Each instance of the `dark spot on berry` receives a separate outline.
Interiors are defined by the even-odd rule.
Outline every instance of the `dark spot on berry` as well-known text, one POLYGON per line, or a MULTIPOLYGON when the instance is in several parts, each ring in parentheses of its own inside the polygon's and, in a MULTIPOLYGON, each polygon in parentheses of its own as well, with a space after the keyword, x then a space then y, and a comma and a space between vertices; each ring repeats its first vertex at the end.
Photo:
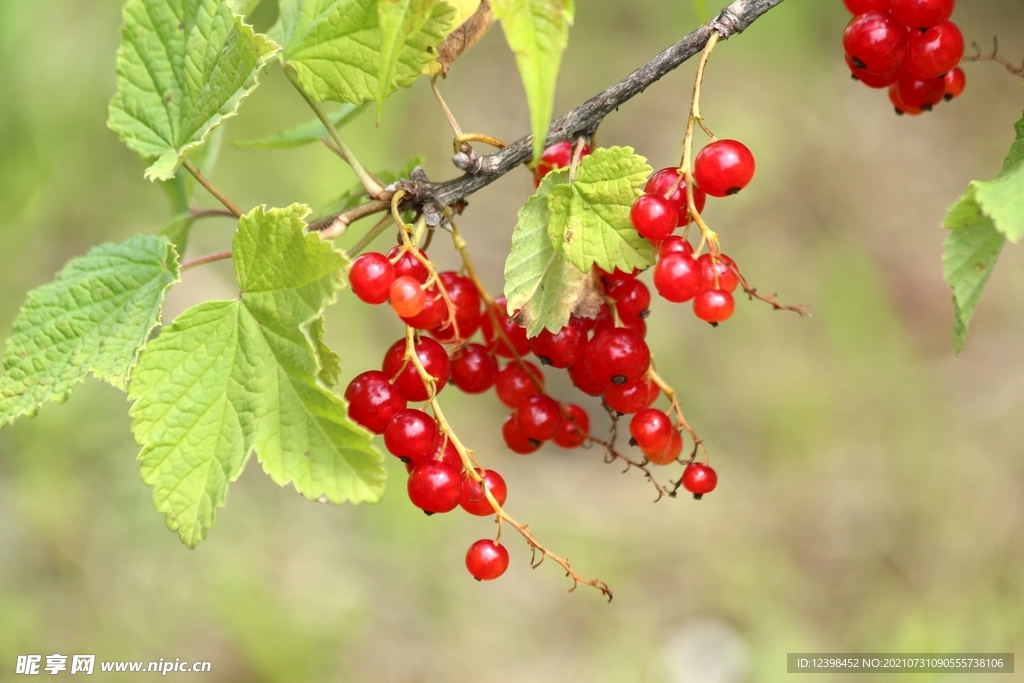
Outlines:
POLYGON ((852 62, 857 68, 862 69, 866 69, 867 64, 860 59, 856 57, 851 57, 852 62))
POLYGON ((403 456, 399 457, 399 459, 404 464, 408 465, 412 462, 410 458, 403 456))
POLYGON ((719 323, 715 322, 713 322, 709 324, 716 329, 719 325, 719 323))
POLYGON ((529 443, 530 443, 532 447, 539 448, 542 444, 543 443, 539 441, 534 439, 529 439, 529 443))
POLYGON ((954 99, 952 95, 950 94, 946 94, 943 99, 945 100, 943 101, 949 102, 953 100, 954 99))
POLYGON ((539 359, 542 365, 543 365, 547 366, 552 364, 552 360, 545 356, 540 356, 539 359))
POLYGON ((740 192, 741 188, 735 187, 728 189, 726 192, 727 195, 730 196, 734 195, 740 192))
POLYGON ((694 494, 693 497, 696 500, 701 500, 703 496, 702 494, 694 494))
POLYGON ((642 320, 648 318, 650 314, 650 310, 648 309, 643 309, 637 317, 642 320))
POLYGON ((860 80, 855 73, 851 73, 851 79, 855 81, 859 81, 860 80))
POLYGON ((924 111, 929 111, 929 112, 933 110, 933 105, 929 104, 925 104, 920 108, 924 111))
POLYGON ((427 517, 432 516, 436 513, 430 511, 426 511, 425 509, 424 513, 427 517))
POLYGON ((902 116, 906 113, 897 107, 894 108, 895 113, 899 116, 902 116))
POLYGON ((625 375, 614 375, 611 379, 612 383, 616 385, 620 386, 627 383, 628 379, 625 375))
POLYGON ((635 438, 630 438, 629 443, 630 446, 635 447, 637 446, 637 442, 636 442, 635 438))

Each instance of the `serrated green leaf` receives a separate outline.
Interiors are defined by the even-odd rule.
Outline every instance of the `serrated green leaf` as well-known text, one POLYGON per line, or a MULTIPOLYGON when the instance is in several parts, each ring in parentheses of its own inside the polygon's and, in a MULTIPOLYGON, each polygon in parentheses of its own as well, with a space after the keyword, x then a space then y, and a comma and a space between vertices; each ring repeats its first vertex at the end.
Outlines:
POLYGON ((996 228, 1012 242, 1017 243, 1024 235, 1024 117, 1016 125, 1016 137, 1005 160, 1002 172, 992 181, 975 181, 970 184, 976 190, 975 199, 982 212, 992 220, 996 228))
POLYGON ((553 188, 567 179, 567 170, 551 172, 545 177, 537 191, 518 213, 518 221, 512 235, 512 245, 505 266, 505 292, 509 310, 520 310, 528 336, 533 337, 546 328, 554 333, 566 326, 588 284, 588 276, 570 263, 555 249, 548 235, 549 216, 548 197, 553 188))
POLYGON ((258 72, 279 47, 251 29, 228 3, 217 0, 128 0, 123 11, 123 24, 117 58, 117 90, 110 104, 108 125, 131 149, 152 162, 145 174, 150 180, 167 180, 173 177, 183 159, 203 144, 209 135, 223 120, 236 114, 241 101, 256 87, 258 72))
POLYGON ((635 154, 631 147, 598 148, 581 160, 574 182, 553 187, 548 200, 550 219, 548 231, 553 244, 579 271, 588 272, 593 265, 610 272, 615 268, 628 272, 638 268, 644 269, 654 264, 654 250, 652 244, 635 230, 629 216, 631 205, 642 193, 641 188, 652 171, 645 158, 635 154))
MULTIPOLYGON (((293 148, 316 142, 329 134, 320 119, 314 119, 306 123, 274 135, 258 139, 234 141, 233 146, 243 149, 284 149, 293 148)), ((353 120, 365 109, 365 105, 355 105, 346 103, 341 105, 337 110, 329 113, 328 117, 336 128, 341 129, 353 120)))
POLYGON ((329 100, 357 104, 375 99, 380 90, 389 95, 400 87, 407 87, 420 75, 425 64, 436 58, 436 49, 443 42, 455 10, 442 1, 434 4, 422 27, 410 35, 399 50, 393 76, 383 89, 377 87, 382 65, 382 37, 378 14, 378 0, 280 0, 280 21, 270 33, 283 47, 282 58, 289 67, 295 69, 300 86, 309 96, 318 101, 329 100))
POLYGON ((132 429, 142 448, 140 456, 143 481, 154 487, 154 504, 186 545, 194 547, 213 525, 216 508, 223 506, 228 484, 239 476, 250 452, 255 452, 265 471, 281 486, 290 482, 307 498, 332 502, 375 502, 382 496, 385 476, 380 455, 371 446, 371 434, 347 419, 345 403, 324 386, 336 376, 336 358, 322 345, 322 313, 342 284, 343 255, 317 236, 305 233, 306 207, 297 205, 284 209, 256 208, 240 220, 233 247, 237 281, 242 292, 236 300, 207 302, 187 310, 146 347, 133 374, 130 388, 132 429))
MULTIPOLYGON (((378 0, 377 6, 379 27, 381 39, 380 62, 376 85, 376 121, 380 122, 384 101, 389 93, 389 86, 395 78, 399 59, 405 45, 411 37, 420 31, 431 18, 434 10, 441 0, 378 0)), ((453 7, 451 15, 455 14, 453 7)), ((432 56, 436 59, 436 53, 432 56)))
POLYGON ((160 314, 167 290, 178 278, 178 264, 174 248, 165 237, 138 235, 120 243, 103 244, 68 262, 51 283, 31 291, 14 324, 13 334, 7 343, 3 361, 5 373, 0 380, 0 426, 8 424, 20 416, 33 413, 47 401, 65 401, 75 385, 89 373, 123 390, 130 372, 150 332, 160 322, 160 314))
POLYGON ((553 110, 555 88, 562 55, 567 45, 569 28, 574 19, 574 0, 493 0, 491 3, 495 17, 501 20, 507 43, 515 56, 528 101, 533 139, 533 159, 537 161, 543 151, 547 131, 553 110))

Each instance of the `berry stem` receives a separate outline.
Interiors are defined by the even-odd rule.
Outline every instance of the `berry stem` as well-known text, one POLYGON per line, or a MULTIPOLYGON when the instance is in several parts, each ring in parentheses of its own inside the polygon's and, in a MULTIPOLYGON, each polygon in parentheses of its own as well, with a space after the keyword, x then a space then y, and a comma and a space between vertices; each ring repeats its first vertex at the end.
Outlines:
POLYGON ((465 143, 474 142, 481 142, 500 150, 505 148, 507 144, 493 137, 484 134, 470 133, 466 134, 458 133, 453 143, 456 151, 460 151, 461 146, 465 143))
MULTIPOLYGON (((439 90, 436 84, 436 76, 430 78, 430 83, 432 91, 437 101, 455 134, 457 141, 462 135, 462 131, 458 123, 439 90)), ((456 147, 457 150, 457 142, 456 147)))
POLYGON ((683 155, 680 165, 680 183, 685 177, 688 212, 701 231, 702 235, 702 244, 706 242, 711 252, 716 255, 719 251, 717 234, 710 229, 701 217, 696 207, 694 195, 694 183, 692 169, 692 149, 695 124, 699 124, 712 140, 716 140, 713 135, 704 124, 700 111, 700 94, 705 68, 711 53, 720 38, 720 34, 715 30, 709 38, 703 50, 698 64, 689 117, 683 142, 683 155))
POLYGON ((226 251, 217 252, 206 255, 184 263, 179 267, 179 271, 183 272, 192 268, 209 263, 232 258, 232 250, 224 250, 226 251))
POLYGON ((734 263, 730 265, 730 269, 736 276, 740 285, 746 294, 752 299, 757 299, 768 304, 775 310, 782 310, 794 312, 801 316, 813 317, 813 314, 809 312, 808 307, 802 304, 794 305, 782 304, 776 300, 776 294, 767 295, 759 293, 757 289, 750 285, 734 263))
POLYGON ((183 160, 183 167, 191 173, 198 182, 213 196, 219 201, 237 218, 241 218, 244 212, 205 177, 198 167, 189 159, 183 160))
POLYGON ((694 443, 694 450, 689 461, 693 461, 698 451, 703 455, 704 463, 708 464, 708 456, 702 440, 688 423, 684 415, 676 392, 652 367, 648 372, 648 378, 657 385, 660 390, 670 400, 670 407, 676 416, 679 425, 688 432, 694 443))

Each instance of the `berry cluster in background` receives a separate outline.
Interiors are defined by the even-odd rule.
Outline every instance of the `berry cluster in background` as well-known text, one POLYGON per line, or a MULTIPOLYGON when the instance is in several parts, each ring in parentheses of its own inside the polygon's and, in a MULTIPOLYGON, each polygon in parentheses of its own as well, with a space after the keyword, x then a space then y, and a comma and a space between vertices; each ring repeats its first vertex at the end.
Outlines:
POLYGON ((920 115, 944 100, 952 100, 962 93, 966 84, 964 72, 958 66, 964 54, 964 39, 956 24, 950 20, 955 8, 955 0, 842 0, 848 10, 855 15, 846 28, 843 39, 846 61, 854 78, 872 88, 888 88, 889 97, 898 114, 920 115))

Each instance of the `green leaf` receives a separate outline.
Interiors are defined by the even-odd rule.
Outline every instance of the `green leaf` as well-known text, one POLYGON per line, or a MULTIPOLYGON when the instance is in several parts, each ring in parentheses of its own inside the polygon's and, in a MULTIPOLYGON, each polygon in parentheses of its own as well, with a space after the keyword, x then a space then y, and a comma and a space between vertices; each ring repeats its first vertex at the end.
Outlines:
POLYGON ((1024 117, 1016 123, 1016 137, 1003 164, 1003 170, 995 179, 988 181, 972 181, 964 195, 950 210, 943 224, 952 231, 946 240, 943 259, 945 280, 952 286, 955 310, 954 345, 958 355, 962 349, 969 325, 981 295, 1006 240, 1016 243, 1024 236, 1024 117))
POLYGON ((512 246, 505 265, 505 292, 509 310, 519 310, 528 335, 532 338, 545 328, 553 332, 564 328, 582 300, 590 301, 595 290, 589 277, 566 260, 554 247, 547 230, 550 219, 548 197, 555 186, 566 181, 568 174, 565 170, 551 172, 545 177, 537 191, 519 212, 517 224, 512 235, 512 246), (588 291, 592 296, 583 297, 588 291))
POLYGON ((453 8, 443 2, 436 2, 420 28, 409 35, 397 52, 393 78, 378 88, 378 78, 382 71, 383 40, 378 14, 378 0, 280 0, 280 21, 270 33, 283 45, 282 58, 289 68, 294 68, 302 89, 316 101, 329 100, 357 104, 375 99, 379 92, 389 95, 400 87, 407 87, 421 74, 425 64, 435 59, 437 47, 442 44, 454 13, 453 8))
POLYGON ((379 70, 377 75, 375 96, 377 101, 376 118, 379 125, 384 101, 390 93, 389 88, 395 77, 402 52, 407 42, 424 27, 431 18, 440 0, 378 0, 377 7, 381 41, 379 70))
POLYGON ((120 243, 103 244, 68 262, 51 283, 31 291, 14 324, 13 334, 7 343, 3 359, 5 374, 0 380, 0 426, 8 424, 20 416, 33 413, 47 401, 65 401, 75 385, 89 373, 123 390, 130 372, 151 330, 159 323, 162 306, 168 289, 178 278, 178 264, 174 248, 165 237, 139 235, 120 243))
POLYGON ((208 301, 184 312, 144 349, 134 372, 130 389, 132 429, 142 448, 140 456, 143 481, 154 487, 154 504, 186 545, 194 547, 213 525, 216 508, 224 505, 228 484, 239 476, 250 452, 255 452, 265 471, 281 486, 290 482, 307 498, 334 503, 376 502, 383 494, 385 475, 380 456, 371 446, 371 434, 347 419, 345 403, 325 386, 336 379, 337 357, 327 351, 320 338, 323 332, 322 313, 342 284, 343 254, 304 230, 308 207, 296 205, 285 209, 256 208, 240 220, 233 245, 236 276, 242 293, 232 301, 208 301))
POLYGON ((190 213, 186 213, 174 217, 156 233, 165 237, 174 245, 175 249, 178 254, 184 254, 187 244, 191 229, 195 222, 195 217, 190 213))
POLYGON ((574 18, 574 0, 494 0, 491 4, 495 17, 501 20, 507 43, 515 56, 528 101, 533 139, 533 159, 537 161, 543 151, 546 135, 553 109, 555 88, 562 55, 567 45, 569 28, 574 18))
POLYGON ((588 272, 593 265, 610 272, 615 268, 628 272, 638 268, 644 269, 654 264, 654 250, 652 244, 635 230, 629 217, 631 205, 642 193, 641 187, 646 181, 652 170, 644 157, 635 154, 631 147, 598 148, 590 155, 582 158, 573 183, 552 188, 548 201, 550 220, 548 234, 554 245, 579 271, 588 272))
MULTIPOLYGON (((248 149, 284 149, 293 148, 316 142, 329 134, 320 119, 314 119, 306 123, 274 135, 258 139, 233 141, 233 145, 237 148, 248 149)), ((338 110, 329 113, 328 117, 336 128, 342 128, 353 120, 364 110, 365 106, 349 104, 343 104, 338 110)))
POLYGON ((150 180, 167 180, 173 177, 182 160, 199 147, 223 120, 236 114, 240 103, 257 86, 257 73, 279 48, 264 36, 255 33, 227 3, 216 0, 128 0, 123 11, 123 25, 117 57, 117 90, 110 104, 108 125, 131 149, 152 162, 145 174, 150 180))

